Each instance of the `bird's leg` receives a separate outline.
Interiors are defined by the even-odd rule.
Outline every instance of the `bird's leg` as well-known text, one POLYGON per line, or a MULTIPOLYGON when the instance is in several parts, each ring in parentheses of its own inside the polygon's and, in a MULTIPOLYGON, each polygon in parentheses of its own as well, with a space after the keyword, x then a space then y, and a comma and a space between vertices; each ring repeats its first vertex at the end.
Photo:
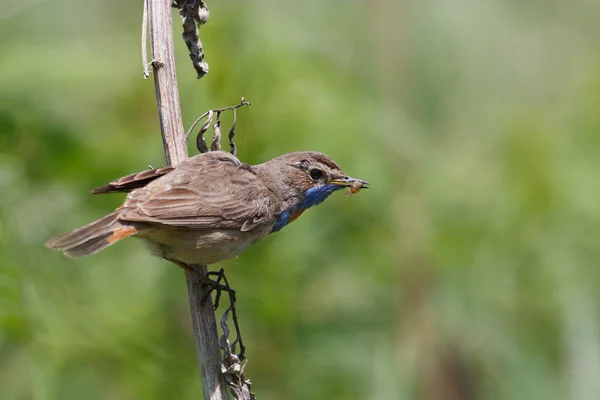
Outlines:
MULTIPOLYGON (((193 274, 198 277, 203 281, 203 285, 207 286, 208 290, 201 301, 201 305, 204 306, 206 302, 212 293, 212 291, 217 291, 215 302, 213 309, 215 310, 218 308, 218 304, 220 297, 221 291, 227 291, 230 295, 230 302, 232 298, 235 303, 235 291, 230 287, 225 278, 226 285, 220 284, 221 278, 216 281, 211 280, 208 276, 201 273, 196 270, 190 266, 180 261, 166 258, 164 258, 168 261, 173 263, 183 269, 193 274)), ((208 272, 207 275, 214 275, 219 273, 214 273, 208 272)), ((224 272, 223 277, 224 279, 224 272)))

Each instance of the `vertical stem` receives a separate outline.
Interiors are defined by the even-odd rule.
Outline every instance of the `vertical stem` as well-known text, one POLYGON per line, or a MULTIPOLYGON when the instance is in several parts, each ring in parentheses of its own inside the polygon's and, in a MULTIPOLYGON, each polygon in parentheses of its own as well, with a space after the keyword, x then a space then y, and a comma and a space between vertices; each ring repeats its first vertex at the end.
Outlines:
MULTIPOLYGON (((221 356, 215 316, 213 309, 212 299, 207 299, 203 307, 201 303, 204 296, 204 289, 200 280, 197 276, 186 271, 186 276, 189 300, 200 370, 204 397, 207 400, 228 400, 227 386, 221 368, 221 356)), ((203 265, 194 265, 195 269, 204 274, 207 272, 207 267, 203 265)))
POLYGON ((182 121, 175 67, 171 13, 170 0, 149 0, 148 7, 152 60, 155 86, 160 124, 166 161, 168 165, 175 165, 187 159, 187 149, 185 145, 185 135, 182 121))
MULTIPOLYGON (((187 159, 187 149, 182 121, 175 66, 171 10, 171 0, 148 0, 148 12, 153 70, 159 118, 166 160, 168 165, 175 165, 187 159)), ((204 297, 205 291, 199 278, 193 274, 186 272, 186 279, 198 358, 202 380, 203 391, 205 400, 228 400, 227 387, 221 369, 221 358, 217 329, 211 301, 210 297, 205 305, 201 306, 201 301, 204 297)), ((201 273, 207 273, 207 266, 193 266, 201 273)))

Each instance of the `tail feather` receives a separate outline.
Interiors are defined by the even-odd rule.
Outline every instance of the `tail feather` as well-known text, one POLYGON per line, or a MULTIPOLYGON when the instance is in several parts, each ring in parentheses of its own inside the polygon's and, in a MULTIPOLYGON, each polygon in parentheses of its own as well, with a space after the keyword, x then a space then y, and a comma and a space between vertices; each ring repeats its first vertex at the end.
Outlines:
POLYGON ((77 258, 96 253, 105 248, 120 240, 136 233, 137 229, 130 225, 125 225, 119 221, 119 212, 117 211, 87 225, 70 232, 55 237, 49 240, 46 244, 48 248, 61 251, 70 257, 77 258))

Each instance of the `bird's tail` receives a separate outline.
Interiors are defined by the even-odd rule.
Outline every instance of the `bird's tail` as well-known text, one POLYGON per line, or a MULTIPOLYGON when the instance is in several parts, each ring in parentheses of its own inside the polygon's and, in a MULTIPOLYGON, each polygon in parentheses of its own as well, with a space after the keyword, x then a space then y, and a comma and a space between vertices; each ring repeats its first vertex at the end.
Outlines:
POLYGON ((77 258, 96 253, 120 240, 135 234, 137 230, 134 226, 125 224, 119 221, 119 211, 115 211, 109 215, 71 232, 65 233, 50 239, 46 244, 48 248, 64 252, 69 257, 77 258))

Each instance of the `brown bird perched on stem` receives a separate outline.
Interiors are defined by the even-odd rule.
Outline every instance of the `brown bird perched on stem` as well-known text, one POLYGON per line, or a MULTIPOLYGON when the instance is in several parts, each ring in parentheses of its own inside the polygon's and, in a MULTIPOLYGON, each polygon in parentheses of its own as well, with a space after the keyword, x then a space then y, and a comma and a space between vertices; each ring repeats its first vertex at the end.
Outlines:
POLYGON ((297 152, 286 154, 259 165, 251 166, 241 162, 233 155, 222 151, 214 151, 197 155, 176 166, 149 170, 121 178, 93 191, 95 193, 129 192, 123 205, 112 213, 83 227, 50 239, 46 244, 49 248, 61 251, 71 257, 81 257, 95 253, 129 236, 141 238, 148 244, 153 254, 174 262, 185 268, 182 264, 211 264, 234 257, 270 233, 276 232, 299 217, 305 210, 322 202, 333 192, 343 188, 350 188, 353 193, 368 186, 367 182, 347 176, 331 158, 316 152, 297 152))

